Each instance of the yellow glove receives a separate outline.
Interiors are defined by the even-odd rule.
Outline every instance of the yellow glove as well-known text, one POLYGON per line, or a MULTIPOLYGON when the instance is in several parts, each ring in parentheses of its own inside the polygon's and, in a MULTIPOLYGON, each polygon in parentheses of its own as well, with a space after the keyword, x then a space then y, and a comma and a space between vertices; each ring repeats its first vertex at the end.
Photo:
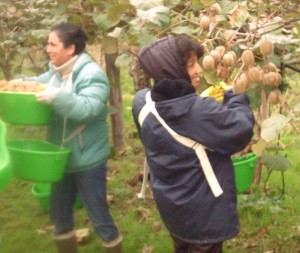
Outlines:
POLYGON ((217 101, 222 102, 223 102, 224 94, 225 91, 232 88, 224 82, 219 82, 218 85, 213 85, 208 88, 202 92, 200 96, 205 97, 209 97, 207 96, 214 97, 217 101))

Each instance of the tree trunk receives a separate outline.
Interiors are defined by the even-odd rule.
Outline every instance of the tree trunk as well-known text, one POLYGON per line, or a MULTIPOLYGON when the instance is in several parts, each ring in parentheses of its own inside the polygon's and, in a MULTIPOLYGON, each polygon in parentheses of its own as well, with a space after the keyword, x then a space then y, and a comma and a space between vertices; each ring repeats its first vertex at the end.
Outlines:
MULTIPOLYGON (((12 66, 9 61, 9 60, 5 59, 8 57, 4 57, 1 59, 0 68, 3 74, 4 78, 4 79, 9 80, 12 78, 12 70, 11 66, 12 66)), ((0 22, 0 42, 6 41, 5 40, 5 31, 4 31, 2 22, 0 22)), ((2 54, 5 55, 5 52, 2 54)))
POLYGON ((123 111, 122 94, 120 78, 120 69, 115 65, 115 61, 119 53, 114 53, 112 54, 105 54, 106 71, 109 79, 110 83, 111 92, 109 101, 112 107, 116 108, 116 113, 111 114, 111 122, 112 136, 113 146, 118 149, 124 147, 124 128, 123 111))

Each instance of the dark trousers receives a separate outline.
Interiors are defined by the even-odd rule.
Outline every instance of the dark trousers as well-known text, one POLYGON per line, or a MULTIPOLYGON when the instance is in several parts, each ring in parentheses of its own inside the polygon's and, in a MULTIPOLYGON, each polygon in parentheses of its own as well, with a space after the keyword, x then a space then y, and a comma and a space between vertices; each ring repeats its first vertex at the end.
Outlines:
POLYGON ((173 236, 172 237, 174 243, 175 251, 174 253, 222 253, 222 248, 223 242, 212 244, 197 244, 185 242, 173 236))

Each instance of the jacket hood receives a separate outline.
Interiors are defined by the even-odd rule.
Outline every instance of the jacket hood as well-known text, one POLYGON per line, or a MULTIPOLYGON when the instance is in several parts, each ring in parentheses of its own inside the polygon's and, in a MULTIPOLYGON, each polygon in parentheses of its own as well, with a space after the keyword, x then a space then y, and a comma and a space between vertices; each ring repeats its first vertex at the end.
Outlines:
POLYGON ((190 82, 190 78, 186 69, 185 63, 181 56, 176 44, 174 36, 168 34, 168 36, 155 42, 142 50, 139 56, 139 60, 140 64, 146 73, 157 82, 161 80, 166 78, 171 79, 184 79, 190 82))

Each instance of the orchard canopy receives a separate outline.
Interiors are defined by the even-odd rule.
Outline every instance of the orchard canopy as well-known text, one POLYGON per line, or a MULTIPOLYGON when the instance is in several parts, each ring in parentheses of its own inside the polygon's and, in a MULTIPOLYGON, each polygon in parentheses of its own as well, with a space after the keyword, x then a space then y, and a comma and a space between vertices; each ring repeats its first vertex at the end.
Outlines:
MULTIPOLYGON (((114 64, 118 67, 133 66, 140 49, 168 34, 188 34, 202 43, 205 48, 205 55, 201 61, 204 71, 201 77, 202 81, 202 89, 212 86, 217 86, 221 81, 233 86, 239 93, 246 92, 250 95, 252 104, 257 116, 257 140, 263 139, 263 143, 258 143, 257 153, 261 155, 263 149, 271 143, 287 124, 291 124, 295 118, 292 112, 298 111, 299 105, 294 108, 290 108, 286 101, 284 94, 289 87, 285 82, 285 76, 297 74, 299 70, 300 56, 300 9, 298 0, 258 0, 236 1, 193 0, 189 1, 169 0, 109 0, 105 1, 93 0, 19 0, 14 1, 2 0, 0 4, 0 68, 7 81, 23 71, 25 62, 27 71, 39 73, 46 69, 47 58, 42 53, 46 44, 50 26, 61 22, 68 21, 81 25, 89 35, 89 44, 101 44, 101 50, 105 55, 118 54, 114 64), (264 123, 268 119, 270 123, 264 123)), ((131 69, 133 77, 136 73, 131 69)))

